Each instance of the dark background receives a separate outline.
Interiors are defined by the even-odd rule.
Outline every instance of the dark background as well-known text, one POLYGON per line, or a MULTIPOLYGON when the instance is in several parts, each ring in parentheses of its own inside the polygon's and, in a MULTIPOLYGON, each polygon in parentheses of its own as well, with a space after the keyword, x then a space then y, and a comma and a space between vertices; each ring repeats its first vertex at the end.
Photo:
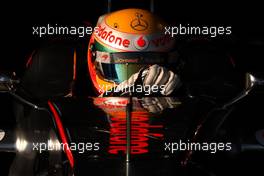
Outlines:
MULTIPOLYGON (((204 2, 198 1, 195 3, 189 1, 185 4, 172 0, 155 0, 155 13, 171 23, 177 24, 204 25, 208 26, 213 25, 218 26, 232 26, 232 36, 216 38, 214 42, 217 46, 231 53, 236 61, 239 70, 244 71, 263 71, 263 41, 263 33, 264 29, 263 24, 263 5, 252 2, 237 2, 231 5, 230 2, 218 1, 204 2)), ((50 40, 50 38, 41 38, 32 35, 32 27, 50 24, 67 25, 83 25, 83 21, 88 21, 94 26, 98 17, 107 12, 107 0, 87 0, 85 3, 72 1, 73 2, 57 2, 39 1, 27 3, 25 2, 11 2, 1 5, 1 41, 1 47, 0 70, 14 70, 20 74, 23 73, 27 59, 33 50, 50 40)), ((149 9, 149 0, 113 0, 112 5, 112 11, 119 9, 135 7, 149 9)), ((246 103, 242 108, 248 108, 248 112, 235 114, 235 118, 229 123, 234 125, 243 118, 243 122, 238 129, 239 132, 243 132, 247 128, 248 121, 246 117, 250 117, 253 110, 253 105, 250 108, 246 103)), ((212 162, 212 165, 225 165, 227 169, 224 170, 220 167, 216 167, 219 173, 229 173, 229 169, 233 169, 231 173, 237 174, 237 170, 241 168, 241 165, 236 168, 234 162, 244 162, 240 158, 226 162, 222 162, 224 159, 219 162, 212 162)), ((13 160, 6 154, 0 156, 1 160, 1 169, 0 175, 5 175, 8 171, 8 164, 13 160), (3 166, 7 166, 6 170, 2 170, 3 166)), ((0 118, 9 117, 11 103, 2 101, 1 106, 3 112, 0 118)), ((257 114, 262 113, 261 104, 257 103, 258 111, 253 111, 257 114)), ((84 48, 86 47, 88 39, 81 39, 84 48)), ((253 104, 258 98, 253 96, 249 102, 253 104)), ((253 161, 260 156, 249 155, 253 161)), ((245 170, 249 171, 256 166, 247 169, 245 170)))
MULTIPOLYGON (((216 38, 220 46, 232 51, 236 57, 235 59, 241 64, 242 69, 256 69, 263 58, 263 53, 261 49, 263 46, 263 14, 262 5, 255 2, 245 3, 240 2, 232 4, 228 1, 210 2, 188 2, 184 3, 179 1, 162 0, 155 0, 155 13, 163 18, 170 23, 179 24, 201 25, 232 26, 232 36, 216 38)), ((2 4, 1 17, 1 46, 2 50, 0 62, 0 69, 15 70, 20 70, 24 65, 28 56, 35 49, 48 39, 32 36, 32 27, 50 24, 67 25, 83 25, 83 21, 88 21, 94 26, 98 17, 107 11, 107 0, 98 0, 96 1, 76 2, 56 2, 38 1, 30 3, 14 3, 2 4)), ((112 0, 112 11, 119 9, 135 7, 149 9, 150 5, 149 0, 112 0)))

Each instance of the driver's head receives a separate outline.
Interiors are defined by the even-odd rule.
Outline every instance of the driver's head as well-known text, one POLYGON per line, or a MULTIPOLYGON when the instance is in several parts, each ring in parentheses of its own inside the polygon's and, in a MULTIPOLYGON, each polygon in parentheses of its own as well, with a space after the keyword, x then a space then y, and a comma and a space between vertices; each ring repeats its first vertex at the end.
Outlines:
POLYGON ((171 52, 174 45, 174 42, 170 36, 165 34, 164 28, 166 25, 162 20, 150 12, 142 9, 126 9, 104 15, 99 18, 94 32, 91 37, 88 52, 88 67, 92 81, 98 93, 103 93, 105 91, 127 79, 133 74, 139 71, 143 67, 155 64, 163 65, 173 61, 168 57, 168 53, 171 52))

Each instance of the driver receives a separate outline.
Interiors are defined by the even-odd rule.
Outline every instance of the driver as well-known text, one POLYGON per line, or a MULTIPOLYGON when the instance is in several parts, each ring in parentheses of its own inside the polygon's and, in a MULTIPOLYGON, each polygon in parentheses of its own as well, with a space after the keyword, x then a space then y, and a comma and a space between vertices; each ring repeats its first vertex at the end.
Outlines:
POLYGON ((174 40, 169 36, 164 34, 164 28, 166 24, 159 18, 148 11, 140 9, 124 9, 101 16, 98 20, 95 30, 90 39, 88 51, 88 70, 94 86, 98 94, 102 96, 116 95, 120 95, 125 93, 149 95, 156 93, 167 96, 169 95, 180 86, 180 79, 176 73, 168 69, 169 64, 171 66, 177 63, 177 53, 173 51, 174 45, 174 40), (122 94, 116 94, 121 92, 122 94))

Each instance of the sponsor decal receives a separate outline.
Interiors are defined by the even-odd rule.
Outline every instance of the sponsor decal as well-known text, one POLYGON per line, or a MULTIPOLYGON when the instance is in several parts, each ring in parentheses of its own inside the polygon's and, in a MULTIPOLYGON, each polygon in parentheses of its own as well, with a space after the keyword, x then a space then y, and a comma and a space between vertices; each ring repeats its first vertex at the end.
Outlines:
POLYGON ((123 51, 137 51, 141 50, 148 51, 166 51, 172 47, 173 41, 171 37, 162 33, 159 33, 150 35, 134 34, 122 32, 116 30, 110 27, 106 24, 104 20, 95 28, 94 33, 95 39, 102 44, 111 47, 111 48, 123 51))
POLYGON ((134 42, 134 46, 139 50, 143 50, 147 48, 149 44, 149 43, 148 39, 144 36, 140 36, 140 37, 135 38, 134 42))
POLYGON ((143 15, 139 13, 137 13, 135 14, 136 18, 131 21, 130 25, 134 30, 139 31, 143 31, 147 29, 148 28, 148 24, 146 20, 142 19, 143 15))
MULTIPOLYGON (((152 125, 154 124, 149 124, 150 118, 148 113, 147 112, 139 111, 134 111, 133 113, 132 111, 131 132, 131 154, 142 154, 150 152, 148 148, 149 144, 149 140, 150 136, 152 137, 159 138, 163 138, 163 134, 160 133, 155 130, 161 131, 159 130, 163 128, 163 125, 158 124, 152 125)), ((110 144, 108 152, 112 154, 126 153, 126 144, 127 140, 126 135, 126 114, 124 113, 120 113, 116 115, 111 117, 111 122, 113 122, 109 125, 111 126, 110 133, 110 144)))
POLYGON ((100 39, 104 41, 113 45, 115 45, 121 47, 128 48, 130 44, 130 40, 129 40, 125 38, 120 35, 120 36, 115 34, 112 30, 108 30, 105 25, 103 28, 101 25, 99 25, 95 32, 100 39))
MULTIPOLYGON (((99 107, 107 113, 110 117, 110 136, 109 142, 108 153, 113 154, 126 154, 126 140, 127 142, 126 133, 126 106, 130 100, 128 98, 118 97, 98 98, 98 97, 94 99, 94 104, 99 107)), ((163 140, 164 136, 162 132, 163 124, 151 122, 151 118, 154 118, 147 112, 143 109, 138 101, 133 101, 133 110, 131 113, 131 154, 143 154, 149 152, 149 146, 151 138, 155 138, 158 139, 163 140)), ((155 116, 155 119, 159 117, 155 116)))

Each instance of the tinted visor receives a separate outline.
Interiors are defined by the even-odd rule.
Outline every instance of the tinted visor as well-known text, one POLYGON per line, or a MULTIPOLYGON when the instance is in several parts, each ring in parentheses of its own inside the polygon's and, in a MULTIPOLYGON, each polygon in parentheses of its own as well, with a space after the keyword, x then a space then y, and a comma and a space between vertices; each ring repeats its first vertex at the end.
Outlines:
POLYGON ((98 72, 104 80, 111 81, 118 83, 120 83, 130 78, 130 76, 137 72, 141 69, 149 66, 154 64, 163 65, 167 65, 165 64, 176 62, 176 58, 172 54, 156 52, 127 52, 113 53, 101 52, 97 51, 96 54, 96 68, 98 72))

